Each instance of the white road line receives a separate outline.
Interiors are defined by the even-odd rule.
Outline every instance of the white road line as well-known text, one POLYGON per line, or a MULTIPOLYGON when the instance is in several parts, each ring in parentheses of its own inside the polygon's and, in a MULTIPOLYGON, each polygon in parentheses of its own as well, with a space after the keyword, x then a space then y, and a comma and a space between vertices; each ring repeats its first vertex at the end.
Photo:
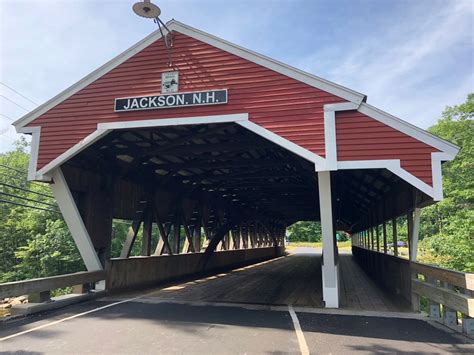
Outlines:
POLYGON ((146 295, 136 297, 117 302, 110 304, 77 314, 61 319, 48 323, 39 326, 17 333, 1 338, 0 337, 0 342, 22 335, 38 330, 69 320, 89 314, 95 312, 111 307, 138 299, 146 295))
POLYGON ((304 355, 309 355, 310 353, 302 330, 296 313, 294 310, 292 305, 288 305, 288 310, 293 322, 299 345, 301 354, 304 355))

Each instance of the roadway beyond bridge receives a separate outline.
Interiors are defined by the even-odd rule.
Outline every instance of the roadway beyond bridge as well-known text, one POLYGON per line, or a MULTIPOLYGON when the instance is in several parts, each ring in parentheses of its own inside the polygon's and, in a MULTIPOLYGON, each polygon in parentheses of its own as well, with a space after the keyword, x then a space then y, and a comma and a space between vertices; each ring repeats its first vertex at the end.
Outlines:
POLYGON ((117 294, 56 311, 4 323, 0 330, 0 351, 18 353, 196 353, 204 354, 319 353, 414 353, 418 354, 449 353, 473 353, 474 347, 458 336, 436 327, 398 305, 375 286, 348 254, 340 254, 341 272, 342 310, 317 309, 321 300, 320 253, 307 249, 298 249, 294 254, 204 278, 139 292, 117 294))

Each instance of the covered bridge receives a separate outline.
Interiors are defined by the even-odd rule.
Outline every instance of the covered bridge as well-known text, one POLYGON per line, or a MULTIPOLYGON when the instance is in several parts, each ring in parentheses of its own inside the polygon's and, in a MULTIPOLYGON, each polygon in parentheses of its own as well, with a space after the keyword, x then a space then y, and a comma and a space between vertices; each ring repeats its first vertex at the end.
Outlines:
POLYGON ((213 263, 219 265, 238 260, 243 261, 279 255, 283 252, 285 229, 298 220, 321 221, 323 240, 323 297, 326 307, 339 307, 338 256, 334 231, 343 230, 352 234, 355 245, 365 246, 375 241, 367 231, 400 215, 409 214, 411 259, 415 261, 420 208, 442 199, 441 163, 455 158, 458 147, 368 104, 364 95, 243 48, 173 20, 168 23, 172 47, 168 54, 160 31, 155 32, 16 122, 16 131, 33 135, 28 179, 50 183, 60 208, 89 271, 107 269, 129 276, 119 281, 109 279, 111 288, 116 281, 123 287, 133 285, 134 277, 149 283, 157 280, 156 256, 189 253, 192 259, 176 259, 173 269, 188 273, 213 263), (133 220, 119 260, 109 260, 113 218, 133 220), (141 258, 128 258, 141 224, 143 228, 141 258), (152 223, 158 226, 158 241, 153 242, 152 223))

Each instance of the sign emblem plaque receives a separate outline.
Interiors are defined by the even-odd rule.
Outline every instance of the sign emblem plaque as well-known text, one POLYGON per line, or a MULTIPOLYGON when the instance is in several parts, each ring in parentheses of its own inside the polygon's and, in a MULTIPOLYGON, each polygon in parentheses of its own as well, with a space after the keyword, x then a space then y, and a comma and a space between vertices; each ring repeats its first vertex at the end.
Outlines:
POLYGON ((179 86, 179 72, 175 71, 171 72, 166 72, 162 73, 161 88, 161 93, 163 94, 170 93, 174 93, 178 92, 179 86))

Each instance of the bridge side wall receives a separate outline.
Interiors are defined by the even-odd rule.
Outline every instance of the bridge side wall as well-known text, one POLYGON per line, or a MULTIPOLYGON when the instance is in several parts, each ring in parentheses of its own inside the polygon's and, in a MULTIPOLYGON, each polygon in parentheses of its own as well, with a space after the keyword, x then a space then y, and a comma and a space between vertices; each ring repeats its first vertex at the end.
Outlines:
POLYGON ((411 305, 411 297, 412 293, 411 286, 411 272, 409 260, 377 252, 354 246, 352 246, 352 254, 358 264, 375 283, 385 291, 391 295, 395 301, 405 305, 411 305))
MULTIPOLYGON (((156 284, 190 276, 196 275, 200 273, 198 266, 204 253, 190 253, 192 254, 169 255, 142 257, 133 257, 126 259, 112 259, 107 262, 106 269, 107 276, 106 283, 107 290, 113 291, 141 287, 152 286, 156 284)), ((210 259, 204 271, 207 272, 234 268, 270 259, 284 255, 285 251, 285 246, 271 247, 234 250, 215 252, 210 259)))

